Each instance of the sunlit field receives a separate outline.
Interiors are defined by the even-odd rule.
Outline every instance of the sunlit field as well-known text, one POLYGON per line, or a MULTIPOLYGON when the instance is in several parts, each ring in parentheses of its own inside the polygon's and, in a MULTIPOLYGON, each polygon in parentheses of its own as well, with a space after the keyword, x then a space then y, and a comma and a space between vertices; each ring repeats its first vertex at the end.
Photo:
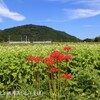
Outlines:
POLYGON ((0 100, 99 100, 100 98, 100 43, 79 43, 75 42, 77 43, 58 43, 38 44, 6 44, 1 43, 0 46, 0 100))

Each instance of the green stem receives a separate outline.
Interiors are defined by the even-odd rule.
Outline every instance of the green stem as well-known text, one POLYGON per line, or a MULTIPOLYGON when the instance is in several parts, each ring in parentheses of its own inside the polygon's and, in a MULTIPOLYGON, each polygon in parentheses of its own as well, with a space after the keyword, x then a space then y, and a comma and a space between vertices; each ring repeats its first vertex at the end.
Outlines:
POLYGON ((52 87, 53 93, 52 91, 53 96, 53 100, 55 100, 55 96, 54 93, 55 95, 54 90, 54 77, 52 76, 54 76, 52 72, 51 74, 52 83, 52 87))
POLYGON ((38 91, 40 91, 40 71, 39 73, 40 62, 38 65, 38 74, 37 72, 38 76, 37 79, 38 77, 38 91))
POLYGON ((50 79, 49 74, 48 76, 49 86, 50 98, 52 95, 52 91, 50 79))
POLYGON ((62 67, 61 60, 59 65, 58 72, 58 100, 60 100, 61 88, 61 65, 62 67))
POLYGON ((55 96, 54 100, 56 100, 56 81, 55 78, 53 84, 54 82, 54 92, 55 96))
POLYGON ((67 66, 68 62, 66 60, 66 69, 65 69, 67 72, 68 68, 67 69, 68 65, 67 66))
POLYGON ((58 100, 59 100, 59 69, 58 71, 58 100))

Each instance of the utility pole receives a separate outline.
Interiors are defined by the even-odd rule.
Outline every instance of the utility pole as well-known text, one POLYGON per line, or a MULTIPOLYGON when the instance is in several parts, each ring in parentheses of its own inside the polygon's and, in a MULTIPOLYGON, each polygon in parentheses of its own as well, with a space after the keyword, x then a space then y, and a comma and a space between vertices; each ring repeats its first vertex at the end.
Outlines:
POLYGON ((21 37, 21 42, 22 40, 22 35, 21 37))
POLYGON ((8 41, 10 44, 10 34, 8 37, 8 41))
POLYGON ((26 44, 27 42, 27 34, 26 36, 26 44))

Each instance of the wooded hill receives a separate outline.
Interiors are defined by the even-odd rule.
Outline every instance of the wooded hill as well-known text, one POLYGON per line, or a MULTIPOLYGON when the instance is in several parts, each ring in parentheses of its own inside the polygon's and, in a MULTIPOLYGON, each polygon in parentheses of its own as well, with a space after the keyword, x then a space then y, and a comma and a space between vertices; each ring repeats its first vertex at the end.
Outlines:
POLYGON ((35 41, 47 41, 62 42, 77 42, 81 40, 79 39, 74 36, 69 35, 69 34, 62 31, 59 31, 46 26, 42 26, 29 24, 30 25, 27 25, 19 26, 7 29, 0 31, 0 40, 1 42, 5 42, 9 41, 9 39, 12 41, 25 41, 27 36, 27 40, 32 41, 30 42, 35 41))
POLYGON ((98 37, 93 38, 95 39, 87 38, 81 41, 86 42, 100 42, 100 36, 96 36, 98 37))

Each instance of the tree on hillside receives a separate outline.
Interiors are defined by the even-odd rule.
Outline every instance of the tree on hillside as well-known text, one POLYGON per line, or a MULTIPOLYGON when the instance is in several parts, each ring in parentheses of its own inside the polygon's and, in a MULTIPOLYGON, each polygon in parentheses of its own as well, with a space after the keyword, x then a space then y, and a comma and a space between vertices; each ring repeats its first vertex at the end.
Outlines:
POLYGON ((82 41, 84 42, 93 42, 93 39, 92 39, 87 38, 82 41))
POLYGON ((100 42, 100 36, 99 36, 95 38, 94 41, 95 42, 100 42))

